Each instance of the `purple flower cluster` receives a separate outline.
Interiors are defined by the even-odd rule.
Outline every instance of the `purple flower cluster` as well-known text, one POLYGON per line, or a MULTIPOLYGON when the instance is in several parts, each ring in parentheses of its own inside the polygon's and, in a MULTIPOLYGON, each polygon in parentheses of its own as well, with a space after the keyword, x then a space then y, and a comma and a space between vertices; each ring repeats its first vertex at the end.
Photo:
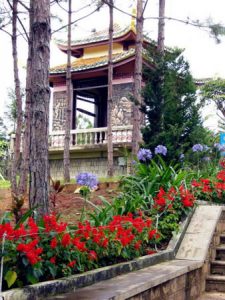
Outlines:
POLYGON ((138 160, 141 161, 145 162, 149 160, 151 160, 152 156, 152 154, 150 150, 148 149, 140 148, 140 149, 137 154, 138 160))
POLYGON ((195 152, 202 152, 204 150, 204 146, 200 144, 196 144, 192 147, 192 151, 195 152))
POLYGON ((225 151, 225 145, 219 144, 220 143, 215 143, 214 145, 215 149, 216 147, 218 151, 225 151))
POLYGON ((95 175, 91 173, 83 172, 85 173, 79 173, 76 178, 76 182, 80 185, 90 187, 88 188, 93 189, 97 187, 98 181, 96 175, 95 175))
POLYGON ((161 154, 165 156, 166 156, 167 152, 167 148, 166 147, 162 145, 158 145, 155 149, 154 152, 155 150, 155 154, 161 154))

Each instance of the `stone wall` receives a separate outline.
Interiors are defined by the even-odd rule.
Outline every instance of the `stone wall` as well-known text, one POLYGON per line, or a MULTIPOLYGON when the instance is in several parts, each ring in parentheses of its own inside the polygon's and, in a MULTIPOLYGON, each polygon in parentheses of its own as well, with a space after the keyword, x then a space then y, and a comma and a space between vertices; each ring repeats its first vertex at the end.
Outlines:
POLYGON ((131 300, 147 300, 145 299, 152 300, 196 300, 203 293, 204 289, 204 282, 205 276, 204 278, 203 270, 200 268, 174 278, 166 282, 160 284, 152 288, 132 297, 125 298, 131 300))
POLYGON ((52 129, 53 131, 57 131, 64 130, 65 126, 65 117, 66 99, 66 91, 57 91, 59 92, 54 92, 53 101, 53 120, 52 129))
MULTIPOLYGON (((71 178, 75 178, 76 175, 81 172, 89 172, 94 174, 98 176, 99 177, 107 177, 107 157, 90 158, 86 157, 87 158, 71 158, 70 161, 70 170, 71 178)), ((57 159, 51 160, 50 158, 50 173, 52 178, 55 179, 62 179, 63 177, 63 159, 57 159)), ((125 159, 121 159, 121 157, 115 157, 114 160, 114 174, 115 176, 122 175, 127 173, 127 168, 126 161, 125 159)))
POLYGON ((124 84, 119 84, 113 85, 113 96, 112 117, 112 126, 119 126, 128 125, 132 124, 132 104, 130 100, 129 99, 129 94, 131 94, 133 85, 132 83, 122 83, 124 84))

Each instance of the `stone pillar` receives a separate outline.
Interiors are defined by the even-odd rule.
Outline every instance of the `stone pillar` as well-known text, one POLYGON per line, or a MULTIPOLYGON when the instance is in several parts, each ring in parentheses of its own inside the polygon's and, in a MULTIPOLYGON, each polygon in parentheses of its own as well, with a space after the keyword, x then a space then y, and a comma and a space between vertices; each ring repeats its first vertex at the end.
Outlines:
POLYGON ((112 126, 116 126, 131 125, 132 123, 132 103, 129 99, 129 94, 133 93, 132 92, 133 84, 131 83, 123 83, 119 84, 113 85, 113 95, 112 116, 112 126))
POLYGON ((53 122, 52 126, 52 130, 55 131, 60 131, 65 129, 65 118, 66 100, 66 91, 54 91, 53 98, 53 115, 52 122, 53 122))

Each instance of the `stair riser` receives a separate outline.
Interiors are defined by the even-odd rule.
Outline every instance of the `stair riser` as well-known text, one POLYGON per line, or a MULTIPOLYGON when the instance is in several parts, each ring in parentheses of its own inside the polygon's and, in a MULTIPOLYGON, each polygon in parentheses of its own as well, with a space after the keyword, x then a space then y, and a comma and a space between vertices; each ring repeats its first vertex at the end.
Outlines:
POLYGON ((225 249, 221 250, 218 250, 217 248, 216 253, 216 259, 219 260, 225 260, 225 249))
POLYGON ((211 274, 225 275, 225 266, 215 265, 211 264, 211 274))
POLYGON ((225 292, 225 281, 216 281, 206 280, 206 292, 225 292))

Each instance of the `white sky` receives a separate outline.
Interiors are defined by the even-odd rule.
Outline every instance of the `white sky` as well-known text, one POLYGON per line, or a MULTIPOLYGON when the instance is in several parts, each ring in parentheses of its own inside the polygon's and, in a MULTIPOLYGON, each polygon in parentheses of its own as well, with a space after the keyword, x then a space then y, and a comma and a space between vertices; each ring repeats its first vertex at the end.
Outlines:
MULTIPOLYGON (((190 64, 190 68, 192 73, 195 78, 201 78, 221 76, 225 78, 225 36, 220 44, 216 44, 215 40, 209 37, 208 32, 192 26, 173 21, 166 21, 165 34, 165 45, 172 47, 177 47, 185 49, 184 54, 190 64)), ((203 21, 210 17, 215 22, 220 22, 225 24, 225 0, 166 0, 166 16, 185 20, 189 17, 192 20, 198 20, 203 21)), ((0 39, 1 43, 0 50, 0 88, 1 92, 0 111, 0 115, 4 116, 5 106, 7 102, 7 87, 13 87, 11 39, 7 35, 0 31, 0 39)), ((94 14, 90 17, 78 23, 73 32, 73 37, 85 35, 89 34, 92 29, 97 29, 108 26, 108 10, 104 9, 94 14)), ((66 55, 62 54, 52 43, 51 56, 51 65, 66 63, 66 55)), ((145 17, 157 17, 158 13, 158 0, 148 0, 149 4, 146 8, 145 17)), ((145 20, 145 30, 151 38, 155 39, 157 31, 157 20, 145 20)), ((22 71, 21 77, 24 78, 25 73, 22 69, 26 64, 26 48, 24 43, 20 42, 18 51, 19 53, 19 64, 22 71)), ((116 0, 116 5, 120 8, 125 10, 131 14, 133 4, 135 0, 116 0)), ((122 25, 130 22, 130 17, 116 11, 114 13, 114 21, 122 25)), ((210 128, 215 128, 218 123, 214 115, 207 121, 210 128)), ((80 7, 90 1, 84 0, 79 3, 80 7)), ((86 14, 87 10, 83 10, 79 15, 86 14)), ((53 37, 55 38, 63 37, 58 34, 53 37)), ((78 5, 78 1, 74 1, 74 5, 78 5)), ((210 113, 214 112, 210 106, 210 113)), ((207 109, 203 114, 208 114, 207 109)), ((64 33, 64 39, 66 39, 66 33, 64 33)), ((78 8, 74 6, 74 11, 78 8)))

